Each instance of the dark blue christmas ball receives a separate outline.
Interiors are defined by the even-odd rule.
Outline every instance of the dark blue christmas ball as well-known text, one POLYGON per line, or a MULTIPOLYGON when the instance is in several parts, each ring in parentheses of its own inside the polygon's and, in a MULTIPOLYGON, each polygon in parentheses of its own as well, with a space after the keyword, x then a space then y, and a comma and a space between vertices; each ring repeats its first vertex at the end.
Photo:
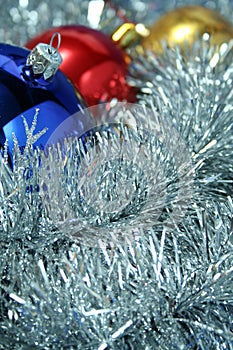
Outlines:
POLYGON ((30 51, 26 49, 6 44, 0 44, 0 148, 8 140, 10 157, 12 157, 13 145, 13 132, 18 141, 20 147, 24 148, 26 141, 26 134, 22 116, 25 118, 29 126, 31 126, 35 113, 36 109, 39 109, 36 127, 34 135, 47 127, 47 132, 38 139, 34 145, 43 148, 46 144, 50 136, 59 125, 70 116, 82 110, 86 106, 82 98, 67 79, 63 73, 58 70, 60 57, 57 49, 55 49, 51 45, 40 44, 38 49, 30 51))

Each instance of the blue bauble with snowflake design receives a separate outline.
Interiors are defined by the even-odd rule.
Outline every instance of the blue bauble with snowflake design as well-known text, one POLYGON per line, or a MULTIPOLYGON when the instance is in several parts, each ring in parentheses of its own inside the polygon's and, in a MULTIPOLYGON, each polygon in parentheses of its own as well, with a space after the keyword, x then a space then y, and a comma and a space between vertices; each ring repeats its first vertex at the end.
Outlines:
MULTIPOLYGON (((24 147, 26 142, 26 134, 25 127, 22 116, 23 115, 29 127, 32 123, 36 109, 39 109, 35 131, 33 132, 38 133, 45 128, 48 130, 37 140, 34 145, 43 148, 53 131, 65 120, 70 116, 86 107, 82 98, 62 72, 58 70, 61 59, 58 49, 53 47, 51 39, 50 45, 44 44, 38 44, 31 52, 27 49, 5 44, 0 44, 0 146, 3 146, 7 138, 9 147, 9 154, 12 158, 14 134, 17 139, 20 147, 24 147)), ((56 33, 58 36, 58 46, 59 44, 60 36, 56 33)))

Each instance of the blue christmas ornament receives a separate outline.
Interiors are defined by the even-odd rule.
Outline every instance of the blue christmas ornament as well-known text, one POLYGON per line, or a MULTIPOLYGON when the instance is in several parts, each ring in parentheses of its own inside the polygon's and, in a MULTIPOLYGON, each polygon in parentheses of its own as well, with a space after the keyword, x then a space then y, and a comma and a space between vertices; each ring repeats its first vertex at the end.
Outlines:
POLYGON ((46 144, 50 136, 59 125, 71 115, 80 111, 86 106, 81 97, 64 75, 58 68, 62 60, 58 50, 60 43, 60 34, 55 33, 49 45, 40 43, 31 52, 27 49, 5 44, 0 44, 0 146, 3 146, 7 138, 9 145, 9 155, 12 156, 13 146, 13 138, 12 133, 14 133, 21 148, 26 144, 26 136, 22 114, 30 127, 34 117, 36 108, 39 108, 39 112, 35 134, 47 127, 47 132, 37 140, 34 145, 43 148, 46 144), (55 36, 59 37, 57 48, 53 48, 52 44, 55 36))

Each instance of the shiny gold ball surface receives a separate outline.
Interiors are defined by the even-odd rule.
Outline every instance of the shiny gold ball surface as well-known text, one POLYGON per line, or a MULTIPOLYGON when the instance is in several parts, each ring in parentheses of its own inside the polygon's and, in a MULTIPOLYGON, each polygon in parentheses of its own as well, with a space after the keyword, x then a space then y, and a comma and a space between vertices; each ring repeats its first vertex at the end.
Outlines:
POLYGON ((192 46, 195 40, 200 40, 205 33, 209 34, 210 39, 210 44, 213 45, 219 46, 224 42, 229 42, 233 37, 233 25, 217 12, 200 6, 187 6, 185 7, 181 7, 169 12, 164 15, 157 21, 154 24, 150 29, 150 35, 144 39, 142 44, 144 48, 153 50, 157 54, 163 52, 163 47, 161 43, 162 41, 166 41, 169 47, 173 47, 178 45, 183 49, 187 42, 189 46, 192 46))

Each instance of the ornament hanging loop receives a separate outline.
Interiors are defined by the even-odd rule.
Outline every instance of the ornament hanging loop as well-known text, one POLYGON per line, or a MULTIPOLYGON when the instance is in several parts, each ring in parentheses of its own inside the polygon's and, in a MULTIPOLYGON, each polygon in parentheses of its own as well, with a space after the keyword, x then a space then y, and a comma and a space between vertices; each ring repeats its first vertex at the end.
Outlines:
POLYGON ((48 50, 50 54, 54 54, 54 50, 55 48, 55 53, 58 52, 59 48, 60 48, 61 40, 61 36, 59 32, 55 32, 52 36, 50 41, 48 50), (53 45, 53 43, 56 37, 57 37, 57 46, 56 49, 53 45))
POLYGON ((32 74, 31 78, 34 79, 38 78, 42 75, 45 81, 49 79, 51 80, 56 73, 59 67, 62 62, 62 58, 58 50, 60 46, 61 42, 61 36, 59 32, 55 32, 52 36, 49 44, 41 43, 37 44, 32 50, 29 54, 26 61, 26 67, 30 67, 32 74), (53 47, 53 44, 56 37, 57 37, 57 48, 53 47))

